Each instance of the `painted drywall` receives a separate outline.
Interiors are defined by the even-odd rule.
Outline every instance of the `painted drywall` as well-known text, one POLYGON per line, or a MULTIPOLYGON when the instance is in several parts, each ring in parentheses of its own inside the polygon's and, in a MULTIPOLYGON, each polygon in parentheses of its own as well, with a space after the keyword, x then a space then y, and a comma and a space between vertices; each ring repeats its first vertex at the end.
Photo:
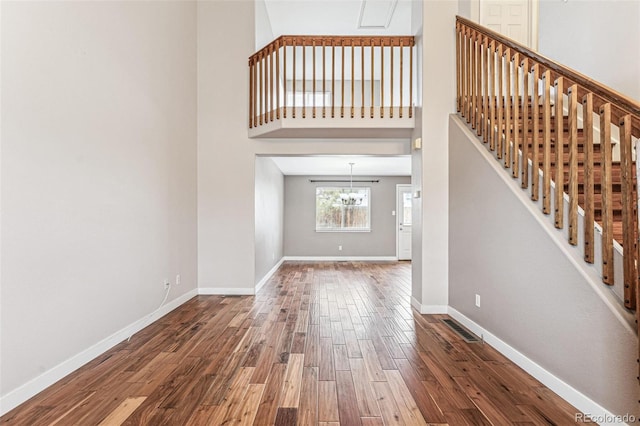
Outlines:
POLYGON ((283 239, 284 231, 283 227, 284 215, 284 177, 281 171, 269 157, 257 157, 255 164, 255 260, 255 283, 257 283, 279 262, 283 255, 283 239))
POLYGON ((275 38, 273 32, 265 0, 254 0, 255 4, 255 51, 259 50, 263 47, 272 42, 275 38))
POLYGON ((167 302, 196 289, 196 7, 192 2, 2 2, 1 144, 2 202, 1 314, 0 393, 6 395, 154 311, 162 301, 165 293, 163 281, 181 275, 181 285, 172 287, 167 302))
POLYGON ((640 2, 632 0, 608 1, 602 0, 588 1, 580 0, 576 1, 547 0, 539 2, 539 52, 613 88, 631 98, 640 101, 640 48, 637 42, 640 38, 640 2))
POLYGON ((362 184, 354 182, 354 187, 366 186, 371 188, 371 232, 316 232, 315 227, 316 206, 315 201, 315 187, 320 186, 338 186, 346 184, 312 183, 309 179, 342 179, 349 180, 349 176, 285 176, 285 207, 284 244, 285 256, 396 256, 396 217, 391 214, 396 210, 396 184, 410 184, 410 177, 383 177, 357 176, 357 180, 380 179, 379 183, 362 184), (339 250, 338 245, 342 245, 343 249, 339 250))
MULTIPOLYGON (((615 414, 640 414, 637 403, 640 393, 636 379, 637 338, 631 327, 617 317, 543 228, 534 215, 503 180, 498 173, 478 150, 485 148, 463 131, 457 117, 452 117, 450 127, 450 219, 449 238, 450 305, 556 376, 615 414), (481 309, 475 306, 475 294, 481 295, 481 309)), ((517 185, 516 180, 508 183, 517 185)))

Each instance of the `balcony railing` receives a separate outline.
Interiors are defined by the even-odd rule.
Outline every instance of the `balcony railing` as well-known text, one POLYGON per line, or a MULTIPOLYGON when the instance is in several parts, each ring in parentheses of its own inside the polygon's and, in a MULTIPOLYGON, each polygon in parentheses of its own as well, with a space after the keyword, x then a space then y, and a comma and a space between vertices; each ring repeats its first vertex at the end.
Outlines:
POLYGON ((249 129, 256 128, 278 120, 290 118, 354 118, 387 119, 413 117, 414 89, 414 36, 281 36, 249 58, 249 129))

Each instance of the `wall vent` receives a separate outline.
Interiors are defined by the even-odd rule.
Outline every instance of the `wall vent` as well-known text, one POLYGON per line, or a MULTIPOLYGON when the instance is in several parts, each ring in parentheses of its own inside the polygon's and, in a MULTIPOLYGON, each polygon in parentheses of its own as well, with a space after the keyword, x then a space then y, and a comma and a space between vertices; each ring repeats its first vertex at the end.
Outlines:
POLYGON ((477 343, 482 340, 477 336, 464 327, 456 321, 452 319, 442 319, 441 321, 460 336, 465 342, 470 343, 477 343))

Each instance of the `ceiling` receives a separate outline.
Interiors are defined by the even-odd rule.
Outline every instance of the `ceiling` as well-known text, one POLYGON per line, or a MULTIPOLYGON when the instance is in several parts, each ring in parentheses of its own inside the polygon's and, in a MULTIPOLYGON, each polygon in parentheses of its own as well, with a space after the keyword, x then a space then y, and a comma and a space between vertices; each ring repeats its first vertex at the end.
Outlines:
POLYGON ((274 38, 283 35, 394 35, 411 34, 411 0, 265 0, 266 8, 274 38))
POLYGON ((354 176, 411 176, 411 156, 392 156, 388 157, 376 156, 313 156, 297 157, 293 156, 275 157, 270 157, 280 169, 284 175, 336 176, 348 176, 350 172, 350 162, 354 162, 353 172, 354 176))

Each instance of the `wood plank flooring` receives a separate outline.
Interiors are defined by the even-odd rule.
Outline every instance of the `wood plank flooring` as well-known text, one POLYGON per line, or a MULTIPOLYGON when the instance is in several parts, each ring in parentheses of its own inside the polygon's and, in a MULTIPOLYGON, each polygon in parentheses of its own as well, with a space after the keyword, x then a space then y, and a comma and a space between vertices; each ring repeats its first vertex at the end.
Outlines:
POLYGON ((440 321, 447 316, 422 316, 410 308, 410 262, 371 263, 355 262, 285 263, 258 295, 238 297, 198 296, 145 329, 0 418, 2 425, 339 425, 573 425, 576 410, 487 345, 466 343, 440 321))

